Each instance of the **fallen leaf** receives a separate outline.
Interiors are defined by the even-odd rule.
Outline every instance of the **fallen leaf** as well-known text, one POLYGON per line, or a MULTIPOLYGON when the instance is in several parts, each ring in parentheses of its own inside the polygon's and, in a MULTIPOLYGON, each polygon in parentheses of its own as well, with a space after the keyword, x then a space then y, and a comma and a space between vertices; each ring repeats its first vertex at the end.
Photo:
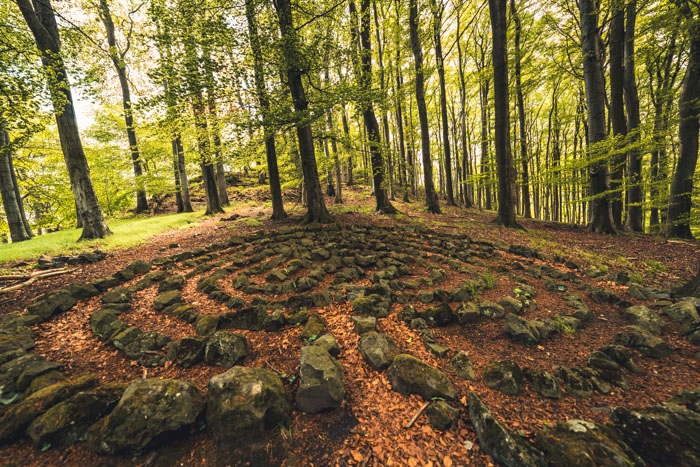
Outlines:
POLYGON ((351 454, 353 458, 356 462, 361 462, 364 460, 364 456, 360 452, 356 450, 352 450, 351 453, 351 454))
POLYGON ((409 457, 408 462, 409 467, 417 467, 419 464, 418 460, 415 458, 410 458, 409 457))
POLYGON ((452 467, 453 463, 453 462, 450 456, 445 456, 443 459, 443 465, 446 467, 452 467))

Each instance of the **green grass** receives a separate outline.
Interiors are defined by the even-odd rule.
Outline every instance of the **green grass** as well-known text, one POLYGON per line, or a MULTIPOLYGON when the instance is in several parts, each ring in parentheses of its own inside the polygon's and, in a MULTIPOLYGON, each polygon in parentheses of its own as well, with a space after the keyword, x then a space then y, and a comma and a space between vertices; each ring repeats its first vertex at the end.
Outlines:
POLYGON ((108 251, 132 247, 145 242, 150 238, 164 231, 175 228, 183 229, 189 227, 203 219, 203 213, 201 212, 162 215, 151 217, 136 218, 108 221, 108 226, 114 234, 104 239, 77 242, 81 231, 77 229, 68 229, 36 237, 24 242, 0 245, 0 263, 22 260, 31 261, 43 254, 54 256, 61 254, 70 254, 98 248, 104 251, 108 251))

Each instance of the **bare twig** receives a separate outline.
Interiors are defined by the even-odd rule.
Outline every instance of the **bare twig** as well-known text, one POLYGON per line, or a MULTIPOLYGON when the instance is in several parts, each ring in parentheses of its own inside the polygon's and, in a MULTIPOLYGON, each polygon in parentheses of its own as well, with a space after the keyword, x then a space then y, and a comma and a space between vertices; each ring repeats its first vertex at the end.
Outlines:
POLYGON ((59 270, 50 271, 39 273, 33 273, 29 275, 17 276, 0 276, 0 280, 13 280, 15 281, 20 280, 25 281, 17 284, 0 289, 0 294, 9 292, 20 289, 27 286, 40 279, 46 278, 69 273, 74 271, 67 269, 61 269, 59 270))
POLYGON ((405 428, 406 429, 410 428, 415 422, 418 418, 425 410, 430 405, 432 401, 429 401, 424 403, 411 419, 406 423, 405 428))

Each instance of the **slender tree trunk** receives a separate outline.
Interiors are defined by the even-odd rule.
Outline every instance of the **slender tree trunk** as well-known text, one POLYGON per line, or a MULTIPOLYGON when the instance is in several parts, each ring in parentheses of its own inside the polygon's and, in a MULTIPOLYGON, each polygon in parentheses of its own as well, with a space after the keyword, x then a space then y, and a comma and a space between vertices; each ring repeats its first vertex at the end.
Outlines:
MULTIPOLYGON (((481 183, 483 192, 483 207, 487 210, 492 210, 492 201, 490 181, 490 173, 489 140, 488 127, 489 123, 488 112, 488 98, 490 83, 489 78, 483 77, 480 84, 480 101, 481 123, 481 171, 482 179, 481 183)), ((480 207, 482 203, 478 203, 480 207)))
POLYGON ((178 149, 176 141, 172 138, 171 144, 173 167, 173 171, 175 187, 175 193, 177 209, 177 213, 185 212, 185 207, 184 200, 182 194, 180 175, 179 171, 178 156, 178 149))
POLYGON ((601 154, 600 144, 607 138, 605 115, 605 103, 604 86, 602 78, 599 48, 598 23, 597 7, 593 0, 579 0, 584 80, 586 92, 587 116, 588 114, 589 173, 591 204, 590 210, 591 220, 589 228, 593 232, 615 234, 616 230, 612 215, 611 205, 608 194, 610 187, 606 163, 601 154))
POLYGON ((83 229, 79 240, 101 238, 112 234, 106 223, 91 181, 90 172, 80 138, 70 85, 61 52, 59 34, 54 11, 49 0, 44 0, 33 4, 28 0, 15 0, 33 35, 37 46, 41 53, 42 65, 46 73, 63 154, 68 171, 78 216, 82 223, 83 229))
MULTIPOLYGON (((331 148, 333 155, 335 174, 335 179, 336 183, 334 203, 338 204, 343 204, 342 189, 342 173, 338 150, 337 142, 335 136, 331 140, 331 148)), ((328 131, 334 131, 334 123, 332 111, 329 109, 326 113, 328 131)))
POLYGON ((323 223, 333 222, 332 218, 326 207, 319 179, 315 154, 311 125, 308 119, 308 103, 301 78, 305 72, 299 65, 305 61, 301 57, 295 28, 293 22, 290 0, 277 0, 276 5, 279 26, 285 47, 285 63, 287 82, 294 105, 296 119, 296 126, 307 198, 307 213, 302 222, 305 224, 318 222, 323 223))
POLYGON ((489 0, 489 7, 493 37, 493 47, 492 51, 494 79, 495 137, 495 149, 498 178, 498 215, 494 222, 507 227, 520 227, 516 220, 515 181, 515 170, 510 145, 508 79, 507 46, 507 0, 489 0))
POLYGON ((627 6, 627 24, 625 30, 625 63, 624 70, 625 78, 624 87, 625 101, 628 119, 627 124, 628 142, 631 146, 628 152, 627 203, 627 215, 625 227, 630 230, 643 233, 642 210, 643 199, 642 172, 642 154, 638 144, 640 140, 640 128, 641 124, 639 104, 639 99, 636 82, 634 41, 635 37, 636 11, 637 5, 636 1, 631 1, 627 6))
POLYGON ((344 107, 341 116, 341 121, 343 129, 344 139, 344 144, 345 150, 347 154, 346 164, 347 172, 347 179, 346 183, 348 187, 354 185, 354 181, 353 172, 354 166, 352 158, 352 149, 350 143, 350 133, 348 120, 346 111, 344 107))
POLYGON ((9 134, 5 129, 0 119, 0 192, 12 242, 19 242, 28 240, 34 236, 26 223, 26 219, 21 196, 20 198, 12 161, 9 134))
POLYGON ((613 135, 616 139, 616 154, 611 158, 610 179, 610 194, 612 214, 616 228, 622 227, 623 217, 623 179, 625 175, 625 167, 626 155, 622 149, 626 145, 625 137, 627 133, 627 120, 625 114, 624 89, 625 73, 624 59, 625 39, 625 9, 624 0, 613 0, 611 5, 612 15, 610 23, 609 44, 610 66, 610 117, 613 135))
POLYGON ((666 232, 670 237, 693 238, 690 226, 690 215, 692 206, 693 179, 695 172, 698 156, 698 141, 700 126, 700 26, 695 18, 688 12, 690 48, 679 101, 679 154, 676 169, 673 175, 668 210, 666 232))
POLYGON ((421 138, 421 152, 423 164, 424 180, 426 199, 426 205, 429 213, 440 214, 440 208, 437 194, 434 187, 433 174, 432 159, 430 151, 430 138, 429 127, 425 97, 425 90, 422 47, 420 43, 418 17, 417 0, 409 0, 409 29, 411 45, 414 57, 415 72, 416 72, 415 84, 416 104, 419 118, 421 138))
POLYGON ((521 50, 520 43, 522 26, 519 14, 516 8, 515 0, 510 0, 510 7, 515 29, 514 33, 515 61, 515 86, 518 112, 519 142, 522 170, 522 194, 523 216, 528 219, 532 217, 531 208, 529 180, 528 150, 524 98, 522 86, 521 67, 521 50))
POLYGON ((127 35, 127 42, 123 51, 119 49, 116 42, 115 28, 110 9, 107 0, 100 0, 99 16, 105 28, 109 50, 109 55, 117 73, 122 94, 122 101, 127 135, 134 174, 136 181, 136 213, 142 213, 148 211, 148 204, 145 190, 141 178, 143 173, 134 122, 131 96, 125 61, 126 55, 130 47, 130 34, 127 35))

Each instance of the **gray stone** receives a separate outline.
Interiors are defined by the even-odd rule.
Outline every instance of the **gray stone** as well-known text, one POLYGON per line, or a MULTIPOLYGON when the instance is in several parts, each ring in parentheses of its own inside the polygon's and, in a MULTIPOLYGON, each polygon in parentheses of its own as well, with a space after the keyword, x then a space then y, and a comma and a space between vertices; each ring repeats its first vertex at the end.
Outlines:
POLYGON ((498 390, 506 394, 513 395, 519 395, 522 391, 522 372, 519 366, 513 360, 503 360, 488 363, 485 367, 482 374, 482 378, 486 386, 492 389, 498 390))
POLYGON ((531 389, 535 391, 541 397, 557 399, 562 398, 562 392, 558 380, 552 375, 545 371, 525 368, 523 372, 526 380, 530 383, 531 389))
POLYGON ((451 358, 450 362, 450 366, 457 374, 461 378, 465 380, 474 380, 476 376, 475 375, 475 371, 471 361, 466 353, 460 350, 451 358))
POLYGON ((171 347, 171 352, 169 352, 168 357, 176 363, 184 368, 188 368, 202 361, 204 357, 207 340, 205 337, 193 336, 186 336, 176 345, 171 347))
POLYGON ((593 287, 589 293, 590 297, 595 303, 605 305, 619 305, 622 301, 621 297, 620 297, 611 290, 597 287, 593 287))
POLYGON ((430 306, 417 313, 419 317, 436 326, 444 326, 454 322, 454 315, 450 305, 446 303, 435 306, 430 306))
POLYGON ((496 419, 475 393, 470 392, 468 397, 469 417, 478 437, 481 450, 490 455, 497 461, 509 466, 521 466, 544 467, 548 465, 546 458, 543 454, 526 441, 509 430, 496 419))
POLYGON ((5 364, 22 356, 26 355, 26 351, 20 347, 0 353, 0 367, 5 364))
POLYGON ((499 305, 508 313, 512 313, 518 315, 522 314, 524 310, 524 306, 522 302, 516 298, 510 297, 505 297, 499 301, 499 305))
POLYGON ((518 316, 512 313, 508 313, 505 320, 504 329, 511 339, 520 343, 530 345, 538 343, 540 340, 540 332, 536 325, 532 324, 531 321, 518 316))
POLYGON ((456 309, 455 314, 458 323, 463 325, 466 324, 476 323, 480 321, 482 317, 478 307, 475 303, 471 302, 466 302, 461 305, 456 309))
POLYGON ((269 331, 275 331, 280 329, 285 326, 287 322, 281 310, 277 309, 266 315, 263 326, 264 330, 269 331))
POLYGON ((211 435, 220 445, 238 447, 243 443, 258 441, 273 430, 288 423, 291 415, 291 405, 283 385, 278 375, 266 369, 235 366, 224 373, 213 377, 208 385, 206 416, 207 427, 211 435))
POLYGON ((466 283, 461 286, 453 290, 451 300, 454 302, 467 302, 473 299, 477 289, 476 285, 472 283, 466 283))
POLYGON ((483 301, 479 306, 479 310, 481 315, 489 318, 501 318, 505 316, 505 311, 503 307, 499 304, 487 301, 483 301))
POLYGON ((355 333, 359 334, 363 334, 367 332, 376 330, 376 318, 372 316, 354 316, 350 318, 354 325, 354 329, 355 333))
POLYGON ((128 288, 119 287, 113 289, 106 293, 102 297, 102 302, 105 304, 130 304, 132 300, 128 288))
POLYGON ((322 335, 324 331, 325 327, 325 321, 317 314, 310 314, 305 326, 300 335, 301 339, 305 341, 312 342, 322 335))
POLYGON ((205 398, 193 383, 170 379, 138 379, 128 386, 114 410, 105 418, 92 426, 88 432, 88 445, 91 450, 103 455, 110 455, 120 453, 139 453, 157 436, 167 432, 173 432, 194 422, 204 408, 205 398))
POLYGON ((11 400, 19 393, 23 392, 31 382, 31 378, 47 372, 53 369, 60 368, 59 364, 51 362, 41 355, 33 354, 25 354, 0 365, 0 400, 6 401, 11 400), (25 375, 20 386, 19 380, 22 375, 25 375))
POLYGON ((332 357, 336 357, 340 354, 340 349, 336 340, 331 334, 324 334, 314 341, 311 345, 316 345, 321 347, 329 353, 332 357))
POLYGON ((295 326, 296 325, 304 324, 308 321, 309 315, 308 311, 304 308, 302 308, 288 314, 286 321, 295 326))
POLYGON ((90 298, 96 296, 100 293, 98 289, 92 284, 87 284, 75 283, 67 286, 63 289, 67 292, 74 298, 77 300, 81 300, 90 298))
POLYGON ((631 351, 624 346, 612 344, 604 346, 599 350, 612 359, 614 362, 632 372, 635 373, 639 371, 637 365, 633 360, 631 351))
POLYGON ((180 290, 184 287, 185 281, 184 276, 180 275, 173 275, 160 282, 158 289, 158 294, 165 292, 175 290, 180 290))
POLYGON ((651 333, 659 333, 665 324, 663 319, 660 318, 655 312, 644 306, 633 306, 625 309, 624 314, 625 319, 635 325, 651 333))
POLYGON ((454 387, 447 377, 439 370, 429 365, 410 355, 404 354, 398 354, 388 369, 387 374, 393 389, 402 394, 417 394, 421 396, 427 401, 435 397, 451 400, 456 397, 456 391, 454 387))
POLYGON ((339 407, 345 395, 344 376, 342 368, 338 362, 325 350, 321 346, 306 346, 301 348, 300 383, 295 397, 297 408, 303 412, 314 413, 330 409, 335 409, 339 407))
POLYGON ((628 325, 627 330, 616 334, 613 339, 614 344, 622 345, 626 347, 634 348, 643 355, 653 358, 659 358, 666 357, 673 352, 673 348, 662 339, 638 327, 628 325))
POLYGON ((366 315, 373 316, 377 318, 387 317, 390 304, 388 299, 378 294, 372 294, 368 296, 359 297, 352 302, 353 312, 358 315, 366 315))
POLYGON ((672 305, 666 307, 661 310, 661 314, 667 316, 674 321, 683 323, 689 321, 700 320, 700 317, 696 308, 692 303, 685 301, 680 301, 672 305))
POLYGON ((62 313, 72 308, 78 301, 68 292, 63 290, 45 296, 30 303, 27 308, 27 313, 30 315, 35 315, 41 317, 44 321, 57 313, 62 313))
POLYGON ((632 283, 628 288, 628 293, 631 297, 636 299, 646 301, 654 299, 654 293, 649 289, 640 285, 632 283))
POLYGON ((214 315, 199 315, 195 322, 195 329, 197 334, 201 336, 208 336, 214 333, 217 329, 219 322, 219 317, 214 315))
POLYGON ((244 358, 248 352, 248 347, 246 338, 242 335, 226 331, 217 331, 209 338, 205 347, 204 359, 208 363, 216 366, 231 367, 244 358))
POLYGON ((407 323, 414 319, 418 316, 417 310, 411 305, 407 305, 402 308, 402 310, 398 313, 397 317, 401 320, 407 323))
POLYGON ((568 368, 561 366, 557 366, 557 374, 564 382, 567 394, 576 398, 590 398, 593 394, 593 389, 590 380, 584 376, 579 368, 568 368))
POLYGON ((267 314, 264 306, 251 306, 239 310, 235 312, 226 313, 220 317, 219 324, 219 328, 230 328, 242 330, 247 330, 258 331, 264 329, 267 314))
POLYGON ((434 293, 431 291, 430 291, 423 290, 419 291, 416 297, 418 301, 422 303, 427 304, 432 302, 434 298, 434 293))
POLYGON ((400 350, 394 341, 388 335, 370 331, 363 334, 360 338, 358 344, 359 351, 366 362, 373 368, 378 371, 382 371, 389 367, 400 350))
POLYGON ((601 426, 584 420, 566 420, 558 423, 549 429, 541 431, 537 434, 537 443, 546 456, 550 465, 572 465, 586 467, 608 466, 615 467, 627 467, 635 465, 643 465, 644 461, 624 442, 614 430, 607 426, 601 426))
POLYGON ((431 426, 439 430, 444 431, 448 429, 456 422, 459 417, 459 410, 452 407, 446 402, 442 400, 437 400, 430 404, 427 411, 428 416, 431 426))
POLYGON ((164 309, 176 304, 180 304, 184 302, 181 295, 179 290, 169 290, 158 295, 154 298, 153 307, 158 311, 164 310, 164 309))

